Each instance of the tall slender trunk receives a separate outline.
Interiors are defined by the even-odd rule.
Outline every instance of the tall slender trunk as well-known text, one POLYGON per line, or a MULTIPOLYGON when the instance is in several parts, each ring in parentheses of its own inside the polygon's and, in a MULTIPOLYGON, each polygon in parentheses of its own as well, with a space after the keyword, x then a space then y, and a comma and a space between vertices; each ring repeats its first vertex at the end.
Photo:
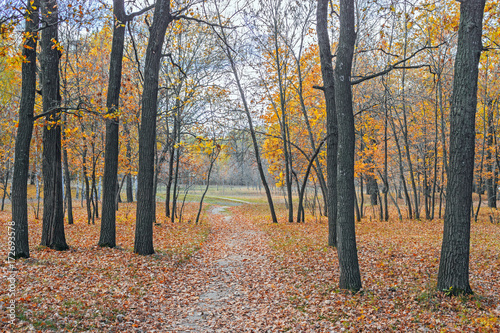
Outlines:
POLYGON ((478 204, 477 209, 474 215, 475 222, 477 222, 480 210, 482 203, 482 195, 484 192, 484 185, 483 174, 485 157, 485 153, 488 133, 487 132, 488 128, 487 127, 487 119, 486 110, 484 110, 483 115, 483 140, 482 145, 481 160, 479 170, 479 178, 477 183, 478 189, 477 191, 478 195, 478 204))
MULTIPOLYGON (((402 101, 403 127, 403 138, 410 179, 411 182, 414 200, 414 214, 416 219, 420 219, 419 204, 417 187, 413 170, 413 166, 408 136, 407 114, 405 90, 406 86, 406 70, 404 67, 402 70, 402 83, 401 81, 402 89, 401 95, 402 101)), ((405 27, 404 44, 403 59, 406 58, 408 42, 408 35, 407 22, 405 18, 405 27)), ((406 0, 405 0, 404 5, 405 16, 406 14, 406 0)), ((403 62, 403 66, 405 66, 407 62, 403 62)))
POLYGON ((118 114, 122 72, 122 62, 124 49, 125 35, 125 13, 124 0, 113 0, 113 14, 114 20, 112 45, 111 49, 108 88, 106 106, 107 110, 104 167, 103 194, 102 203, 102 216, 100 232, 99 246, 112 248, 116 246, 116 195, 118 171, 119 139, 119 118, 118 114))
POLYGON ((7 163, 7 164, 3 181, 4 181, 3 188, 3 192, 1 208, 0 210, 2 211, 4 210, 5 198, 7 194, 8 188, 8 183, 10 175, 10 164, 8 160, 7 163))
POLYGON ((327 132, 327 177, 328 209, 328 246, 337 246, 337 161, 338 135, 337 118, 335 100, 335 86, 330 39, 328 33, 328 0, 318 0, 317 14, 317 29, 318 43, 320 54, 321 69, 323 81, 327 118, 326 122, 327 132))
POLYGON ((355 231, 354 203, 355 189, 354 182, 355 132, 352 99, 351 74, 355 40, 356 36, 354 26, 354 0, 340 0, 340 25, 339 40, 335 70, 335 98, 337 114, 338 131, 337 190, 338 195, 337 210, 337 247, 340 270, 339 288, 355 291, 361 290, 361 281, 357 251, 355 231))
POLYGON ((214 153, 212 154, 216 154, 214 156, 210 156, 210 163, 208 172, 206 180, 207 183, 204 191, 201 197, 197 214, 195 222, 196 226, 199 223, 200 217, 202 210, 203 206, 203 202, 206 194, 208 191, 210 184, 210 179, 213 167, 216 160, 218 154, 214 153))
MULTIPOLYGON (((173 118, 174 124, 172 132, 170 139, 170 146, 169 144, 170 152, 168 170, 168 177, 166 187, 165 211, 165 215, 167 218, 170 217, 170 204, 171 188, 173 180, 173 175, 175 159, 175 152, 177 148, 175 148, 177 141, 177 135, 179 126, 179 122, 177 120, 177 116, 173 118)), ((177 109, 177 104, 176 107, 177 109)))
MULTIPOLYGON (((495 186, 496 187, 494 168, 494 160, 493 156, 494 146, 495 126, 493 120, 493 107, 494 101, 491 99, 489 99, 487 93, 485 93, 485 101, 484 101, 487 113, 487 120, 486 118, 487 126, 487 138, 486 143, 487 147, 486 156, 486 170, 487 174, 486 183, 487 195, 488 207, 493 208, 497 208, 497 202, 495 186)), ((489 58, 487 58, 486 75, 486 80, 488 83, 488 70, 489 58)))
POLYGON ((477 105, 478 64, 482 49, 482 24, 485 0, 468 0, 460 3, 460 18, 457 49, 454 72, 453 91, 450 115, 450 160, 448 173, 447 194, 444 221, 444 227, 437 286, 437 290, 444 290, 452 294, 471 294, 472 290, 469 283, 470 222, 474 165, 475 135, 475 120, 477 105))
POLYGON ((23 54, 25 60, 22 64, 22 80, 21 95, 18 126, 16 138, 14 169, 12 184, 12 221, 15 221, 15 258, 29 258, 28 217, 27 194, 27 181, 29 169, 29 154, 33 128, 33 115, 35 102, 36 80, 36 53, 38 37, 39 15, 39 0, 27 0, 25 31, 26 33, 24 41, 23 54))
MULTIPOLYGON (((265 175, 260 154, 258 142, 256 136, 252 118, 245 94, 237 70, 235 62, 232 55, 232 51, 228 44, 227 37, 223 28, 218 36, 224 45, 225 45, 224 50, 231 66, 232 73, 233 73, 244 108, 248 123, 254 151, 260 178, 265 190, 271 217, 273 223, 278 223, 275 211, 271 192, 268 185, 265 175)), ((219 14, 219 23, 221 23, 221 18, 219 14)))
POLYGON ((151 25, 144 68, 144 88, 142 98, 142 107, 141 126, 139 132, 139 160, 138 187, 134 252, 138 254, 145 255, 154 253, 153 240, 153 223, 155 219, 153 205, 156 205, 152 190, 154 177, 154 149, 156 138, 156 127, 158 84, 159 71, 162 54, 162 48, 167 27, 173 19, 170 12, 170 0, 158 0, 155 7, 152 25, 151 25))
POLYGON ((382 179, 384 184, 382 191, 384 195, 384 200, 383 200, 385 211, 384 220, 387 221, 389 220, 388 201, 389 186, 388 175, 388 113, 387 92, 385 89, 384 100, 384 164, 383 175, 382 179))
MULTIPOLYGON (((72 205, 71 181, 69 169, 68 156, 68 155, 66 147, 64 147, 63 150, 63 157, 64 173, 66 193, 65 198, 67 204, 68 218, 68 224, 74 224, 72 205)), ((66 122, 65 116, 63 114, 63 124, 67 123, 66 122)), ((63 139, 65 138, 64 132, 62 133, 63 139)))
POLYGON ((43 173, 44 185, 42 238, 41 245, 58 250, 68 250, 64 232, 64 218, 62 188, 61 143, 60 111, 59 76, 59 51, 54 45, 58 40, 58 9, 56 0, 41 0, 42 21, 46 22, 46 27, 42 30, 40 59, 42 82, 43 98, 43 112, 47 114, 43 134, 43 173))
POLYGON ((299 187, 300 191, 299 196, 299 203, 298 208, 299 206, 297 217, 297 222, 305 222, 304 217, 304 209, 303 204, 305 192, 307 185, 308 178, 313 164, 316 160, 317 156, 318 155, 322 145, 323 145, 324 141, 323 140, 315 151, 308 164, 306 170, 302 187, 299 187))
POLYGON ((171 219, 172 223, 174 222, 176 217, 177 203, 177 198, 178 178, 179 171, 180 157, 180 147, 176 149, 176 160, 173 183, 173 187, 172 206, 171 219))
POLYGON ((438 93, 436 88, 435 114, 434 121, 435 132, 434 141, 434 163, 433 178, 432 195, 431 214, 430 219, 433 220, 435 216, 435 198, 437 186, 438 178, 438 144, 439 136, 438 107, 438 93))
MULTIPOLYGON (((300 59, 297 59, 298 74, 299 86, 299 97, 301 105, 302 112, 308 133, 309 141, 313 152, 317 151, 316 150, 316 144, 314 138, 313 133, 309 119, 303 95, 303 84, 302 73, 300 63, 300 59)), ((323 195, 324 204, 326 209, 325 208, 326 213, 328 208, 327 202, 328 198, 327 188, 321 164, 317 156, 315 159, 316 169, 315 167, 316 172, 320 185, 321 190, 323 195)))
POLYGON ((411 200, 409 195, 407 186, 406 181, 404 175, 403 161, 401 148, 400 145, 398 135, 397 137, 396 127, 394 123, 394 119, 391 119, 391 126, 395 140, 396 145, 398 153, 398 162, 400 174, 401 182, 403 186, 403 190, 405 198, 405 201, 407 205, 408 209, 408 216, 411 221, 412 218, 412 207, 411 200))
MULTIPOLYGON (((128 135, 128 137, 126 147, 126 158, 129 164, 129 168, 126 177, 126 190, 127 202, 130 203, 134 201, 133 190, 133 183, 131 174, 132 154, 132 150, 130 140, 130 136, 128 135)), ((124 129, 126 133, 129 134, 129 130, 127 125, 125 123, 124 125, 124 129)))
POLYGON ((287 110, 286 101, 286 91, 284 86, 282 68, 283 65, 280 59, 280 49, 278 43, 278 37, 276 17, 275 16, 274 29, 275 29, 274 34, 275 59, 278 77, 281 118, 281 130, 285 168, 285 183, 287 191, 288 205, 288 222, 293 222, 293 202, 292 183, 291 160, 291 152, 289 148, 289 143, 288 126, 286 108, 287 110))
MULTIPOLYGON (((89 225, 92 217, 91 198, 91 194, 90 185, 86 164, 87 154, 87 150, 85 147, 83 152, 82 159, 82 171, 84 179, 85 187, 85 197, 87 212, 87 221, 89 225)), ((82 201, 84 196, 82 194, 82 201)))

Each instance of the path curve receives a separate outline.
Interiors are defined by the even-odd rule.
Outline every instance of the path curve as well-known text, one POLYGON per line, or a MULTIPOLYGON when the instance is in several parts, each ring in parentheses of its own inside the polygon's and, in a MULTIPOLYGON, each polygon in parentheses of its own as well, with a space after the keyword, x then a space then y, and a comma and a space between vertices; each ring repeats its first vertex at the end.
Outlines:
POLYGON ((193 256, 189 262, 177 270, 176 275, 192 280, 190 284, 181 290, 170 285, 171 290, 166 296, 179 301, 179 305, 174 311, 175 320, 165 330, 175 332, 217 332, 256 331, 277 330, 275 324, 280 321, 279 314, 280 302, 277 298, 274 303, 268 299, 271 289, 276 288, 272 264, 270 260, 268 240, 265 234, 252 224, 244 220, 233 218, 224 206, 216 206, 211 209, 211 224, 212 232, 203 249, 193 256), (266 302, 259 302, 265 298, 266 302))

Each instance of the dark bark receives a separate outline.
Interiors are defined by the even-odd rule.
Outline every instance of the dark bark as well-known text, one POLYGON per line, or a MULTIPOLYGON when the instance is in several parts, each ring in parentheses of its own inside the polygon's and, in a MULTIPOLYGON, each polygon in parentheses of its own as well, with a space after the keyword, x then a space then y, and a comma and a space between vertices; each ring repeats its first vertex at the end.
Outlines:
POLYGON ((201 197, 197 214, 195 222, 196 226, 199 222, 201 213, 202 212, 203 202, 210 185, 210 179, 212 171, 214 164, 215 163, 220 152, 220 146, 217 146, 213 152, 209 155, 210 163, 209 168, 207 176, 206 181, 207 182, 206 187, 201 197))
POLYGON ((95 224, 95 219, 100 217, 99 216, 98 204, 99 202, 99 196, 97 192, 97 185, 96 172, 97 162, 99 157, 96 154, 95 144, 95 140, 92 140, 92 176, 91 197, 92 209, 93 207, 92 214, 92 224, 95 224))
POLYGON ((175 148, 177 140, 178 125, 177 116, 178 112, 173 120, 174 120, 174 125, 172 134, 170 140, 171 142, 170 147, 170 151, 168 171, 168 177, 166 186, 165 213, 165 217, 170 217, 170 196, 171 188, 173 180, 173 174, 175 158, 175 151, 179 148, 175 148))
MULTIPOLYGON (((316 144, 314 138, 312 129, 310 123, 308 114, 303 95, 303 83, 302 72, 300 62, 300 58, 298 58, 296 62, 297 64, 297 70, 298 74, 299 86, 298 92, 301 105, 301 109, 303 114, 307 129, 310 143, 313 152, 317 151, 316 150, 316 144)), ((328 206, 328 200, 327 187, 323 172, 322 167, 317 156, 316 155, 315 162, 316 167, 315 169, 321 189, 323 196, 324 203, 325 207, 325 214, 327 214, 328 206)), ((299 205, 299 210, 304 208, 299 205)))
MULTIPOLYGON (((65 187, 66 191, 65 200, 66 201, 68 214, 67 213, 68 219, 68 224, 73 224, 74 222, 72 207, 72 203, 71 182, 69 169, 68 156, 67 149, 63 147, 63 159, 65 183, 65 187)), ((63 123, 65 123, 65 117, 63 117, 63 123)), ((63 135, 63 140, 64 138, 64 132, 63 135)))
POLYGON ((337 119, 335 101, 335 83, 332 62, 332 56, 330 40, 328 34, 328 0, 319 0, 317 10, 317 30, 321 67, 326 105, 327 121, 327 165, 328 221, 329 230, 328 241, 328 246, 337 246, 337 241, 336 227, 337 219, 337 157, 338 141, 337 119))
POLYGON ((494 171, 494 163, 495 163, 493 155, 494 145, 495 128, 493 116, 493 105, 492 101, 488 101, 487 108, 488 108, 487 117, 487 124, 488 126, 487 141, 486 169, 488 176, 486 182, 488 205, 488 207, 493 208, 497 208, 497 200, 495 187, 496 185, 494 171))
MULTIPOLYGON (((133 194, 133 183, 131 174, 132 154, 132 150, 130 142, 130 136, 129 136, 127 141, 126 150, 126 157, 129 164, 129 168, 128 172, 126 176, 126 190, 127 202, 130 203, 134 201, 133 194)), ((124 127, 124 131, 125 130, 128 135, 129 131, 127 126, 125 123, 124 127)))
POLYGON ((378 198, 379 190, 377 181, 374 175, 373 174, 369 174, 366 178, 367 182, 366 187, 366 191, 369 196, 370 194, 370 202, 372 206, 378 205, 378 198))
POLYGON ((355 133, 353 107, 352 103, 351 74, 354 46, 356 37, 354 27, 354 0, 340 0, 340 25, 339 40, 335 70, 335 98, 337 114, 338 135, 337 182, 337 192, 338 196, 337 207, 337 247, 340 270, 339 288, 355 291, 361 290, 361 282, 356 243, 355 231, 354 200, 355 196, 354 175, 354 165, 355 133))
MULTIPOLYGON (((83 164, 82 171, 84 179, 85 187, 85 197, 87 212, 87 217, 88 223, 90 226, 91 216, 92 218, 91 199, 91 193, 89 179, 88 177, 86 163, 87 149, 85 148, 83 152, 82 158, 83 164)), ((83 199, 83 194, 82 196, 82 201, 83 199)))
POLYGON ((104 170, 102 208, 102 216, 100 232, 99 246, 112 248, 116 246, 116 196, 118 165, 119 143, 119 119, 118 114, 122 72, 122 62, 124 49, 125 33, 125 15, 124 0, 113 0, 113 7, 114 22, 113 27, 113 37, 110 58, 109 79, 106 105, 107 109, 104 170))
POLYGON ((408 215, 409 219, 412 219, 412 209, 411 200, 409 195, 407 186, 406 181, 404 176, 403 161, 401 148, 397 134, 396 127, 394 121, 394 119, 391 119, 391 126, 393 133, 398 154, 398 163, 400 174, 401 182, 403 187, 403 191, 405 196, 405 201, 407 205, 408 211, 408 215))
POLYGON ((0 211, 4 211, 4 207, 6 195, 7 195, 8 187, 8 183, 10 175, 10 164, 8 160, 5 172, 3 179, 3 193, 1 206, 0 211))
POLYGON ((29 167, 29 154, 33 128, 33 115, 35 102, 36 86, 36 52, 38 37, 38 33, 33 32, 38 29, 39 21, 39 0, 27 0, 27 13, 25 30, 30 36, 25 39, 24 44, 28 47, 23 47, 23 55, 26 59, 22 64, 22 79, 21 96, 18 127, 16 139, 14 169, 12 184, 12 219, 15 223, 15 258, 29 258, 28 225, 27 186, 27 182, 29 167))
POLYGON ((178 181, 179 170, 180 156, 180 147, 176 149, 176 157, 175 162, 176 160, 175 169, 173 183, 173 189, 172 204, 171 219, 172 223, 174 222, 177 215, 176 214, 177 207, 178 181))
POLYGON ((132 178, 129 172, 126 176, 126 192, 127 202, 129 203, 133 202, 133 193, 132 178))
POLYGON ((143 255, 154 254, 153 239, 153 224, 155 219, 154 212, 155 199, 152 192, 154 177, 154 159, 156 135, 156 121, 157 109, 158 81, 160 62, 162 55, 162 48, 167 27, 172 20, 169 0, 159 0, 156 4, 147 47, 144 69, 144 87, 142 99, 142 112, 141 125, 139 133, 139 160, 138 187, 134 252, 143 255))
POLYGON ((292 173, 292 167, 291 152, 288 138, 289 136, 286 98, 286 89, 283 76, 284 75, 283 70, 287 65, 286 60, 280 59, 280 47, 278 44, 278 24, 276 16, 274 16, 273 29, 275 64, 277 71, 280 105, 279 111, 281 111, 281 115, 278 115, 278 108, 276 111, 278 118, 281 117, 281 121, 280 123, 285 169, 285 183, 287 191, 288 218, 288 222, 293 222, 293 212, 292 173))
POLYGON ((319 145, 317 149, 316 149, 307 166, 302 187, 299 187, 300 190, 299 195, 299 201, 297 217, 297 221, 298 223, 303 222, 305 222, 303 202, 304 200, 305 190, 306 188, 309 175, 314 162, 317 161, 317 157, 324 142, 323 140, 319 145))
MULTIPOLYGON (((408 135, 407 115, 406 106, 405 95, 406 69, 404 68, 406 65, 406 61, 403 62, 402 77, 402 93, 402 100, 403 130, 403 139, 407 161, 409 170, 409 174, 413 192, 414 202, 413 212, 416 219, 420 219, 418 193, 413 170, 413 163, 411 158, 410 145, 408 135)), ((407 24, 405 24, 404 46, 403 59, 406 59, 407 50, 408 42, 408 33, 407 24)), ((404 2, 404 10, 406 16, 406 2, 404 2)))
POLYGON ((382 191, 384 195, 384 200, 383 200, 385 211, 384 220, 387 221, 389 220, 388 201, 389 186, 388 173, 388 112, 387 97, 387 93, 384 96, 384 170, 382 179, 383 181, 383 187, 382 191))
POLYGON ((437 288, 451 294, 471 294, 472 290, 469 283, 470 220, 471 212, 475 141, 475 117, 477 105, 477 93, 478 65, 482 47, 481 37, 482 33, 482 23, 485 0, 470 0, 460 2, 460 20, 454 74, 453 91, 450 115, 450 143, 448 173, 447 194, 444 221, 444 228, 437 288))
POLYGON ((43 221, 41 245, 58 250, 64 250, 69 249, 65 239, 64 228, 64 221, 62 183, 61 152, 61 134, 59 106, 60 102, 58 68, 59 70, 59 51, 56 46, 58 38, 58 9, 56 0, 41 0, 41 6, 42 20, 46 25, 42 32, 40 64, 41 64, 43 111, 47 115, 43 133, 43 163, 44 197, 43 221))

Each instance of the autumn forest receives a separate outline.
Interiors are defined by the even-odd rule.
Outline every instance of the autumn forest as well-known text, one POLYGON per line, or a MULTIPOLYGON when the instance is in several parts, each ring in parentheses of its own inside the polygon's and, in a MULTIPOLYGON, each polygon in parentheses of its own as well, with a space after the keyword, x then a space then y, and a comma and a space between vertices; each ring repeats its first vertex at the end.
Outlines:
POLYGON ((2 0, 0 7, 0 262, 0 330, 35 332, 344 332, 500 332, 500 132, 500 2, 493 0, 80 0, 2 0))

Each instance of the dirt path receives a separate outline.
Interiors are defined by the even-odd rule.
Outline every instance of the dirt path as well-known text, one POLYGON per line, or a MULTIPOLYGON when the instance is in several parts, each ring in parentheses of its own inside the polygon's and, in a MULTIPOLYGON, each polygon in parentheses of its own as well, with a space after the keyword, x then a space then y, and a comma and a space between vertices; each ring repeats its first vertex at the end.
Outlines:
POLYGON ((260 331, 277 329, 275 325, 279 320, 279 299, 270 300, 271 290, 276 289, 272 265, 269 259, 269 249, 266 235, 249 223, 239 219, 235 219, 226 211, 227 207, 218 207, 212 208, 212 233, 207 243, 190 261, 178 270, 176 275, 187 279, 179 289, 172 285, 171 290, 164 295, 178 304, 169 317, 175 317, 165 329, 169 331, 182 332, 228 332, 252 330, 260 331))

